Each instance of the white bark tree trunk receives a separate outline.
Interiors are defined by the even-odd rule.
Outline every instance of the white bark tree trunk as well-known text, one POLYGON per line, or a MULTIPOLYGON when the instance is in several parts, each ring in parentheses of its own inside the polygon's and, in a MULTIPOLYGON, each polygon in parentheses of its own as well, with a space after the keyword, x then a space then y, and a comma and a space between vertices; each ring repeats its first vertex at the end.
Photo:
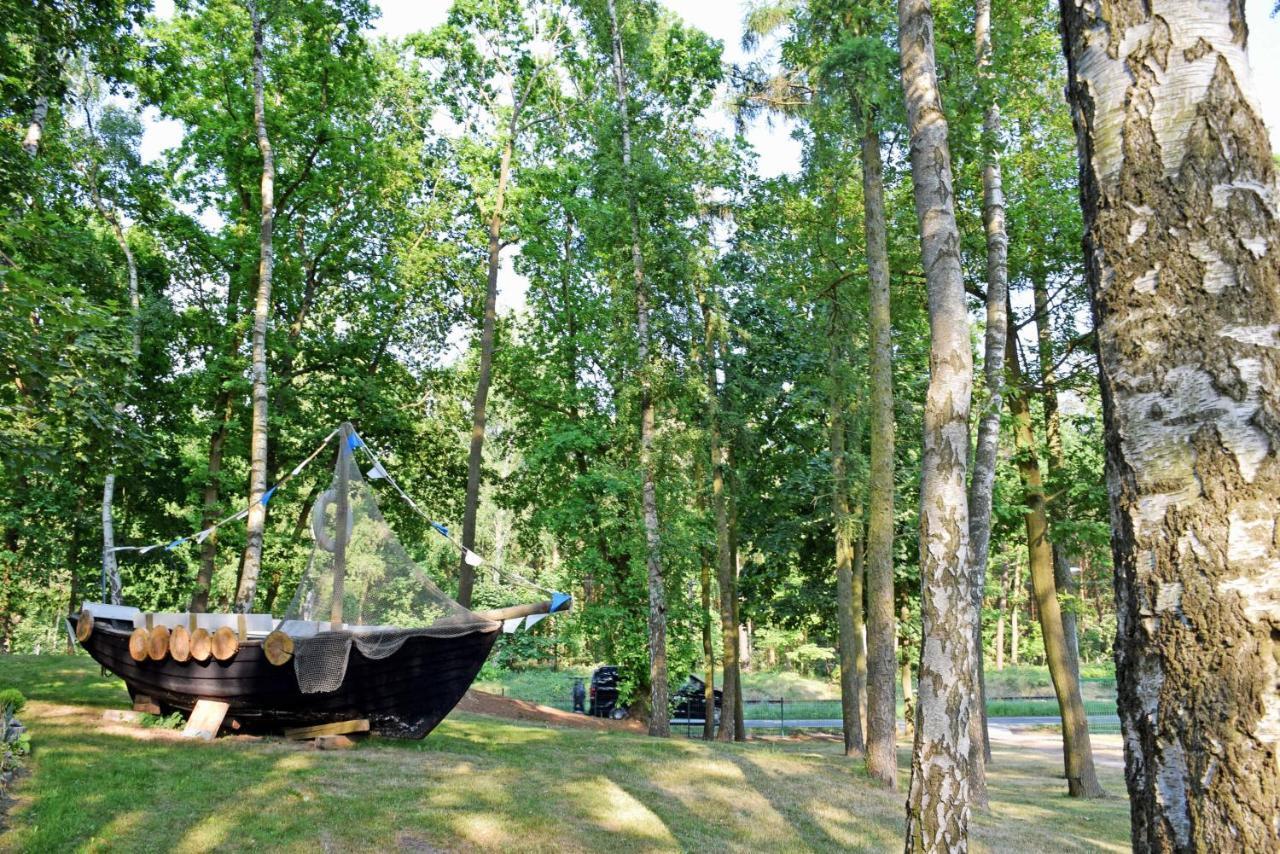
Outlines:
POLYGON ((986 320, 983 367, 987 398, 980 418, 969 497, 970 525, 969 557, 977 622, 975 629, 976 665, 978 669, 978 697, 971 723, 972 747, 970 777, 975 804, 985 806, 988 800, 984 765, 989 756, 985 704, 985 681, 982 676, 981 617, 989 553, 993 491, 999 442, 1004 373, 1004 352, 1006 328, 1007 258, 1008 246, 1001 169, 997 152, 999 147, 1000 113, 992 91, 991 0, 977 0, 975 33, 977 64, 986 100, 983 125, 983 214, 986 237, 986 320))
POLYGON ((641 434, 640 465, 642 476, 643 519, 646 537, 646 564, 650 605, 648 621, 651 694, 650 736, 669 736, 668 674, 666 644, 667 610, 660 550, 660 537, 653 455, 655 420, 651 381, 649 317, 638 201, 633 178, 627 83, 620 29, 614 0, 608 0, 615 84, 621 121, 621 142, 624 178, 627 188, 636 307, 636 326, 641 406, 641 434))
POLYGON ((933 21, 929 0, 899 0, 898 9, 902 78, 910 131, 912 179, 928 290, 931 339, 930 381, 925 404, 920 514, 920 552, 922 632, 918 696, 918 718, 907 807, 906 850, 911 851, 967 850, 970 809, 970 713, 976 690, 974 634, 976 618, 971 590, 966 470, 973 362, 953 195, 947 123, 943 113, 934 57, 933 21))
POLYGON ((1097 330, 1111 503, 1118 619, 1116 661, 1134 850, 1275 850, 1280 847, 1280 690, 1280 505, 1280 219, 1272 154, 1250 76, 1242 0, 1156 0, 1149 4, 1086 4, 1065 0, 1061 4, 1070 98, 1079 145, 1087 270, 1097 330))
POLYGON ((26 154, 31 158, 36 158, 42 140, 49 107, 49 99, 47 95, 41 95, 36 98, 33 109, 32 118, 24 135, 21 146, 26 154))
POLYGON ((263 22, 256 2, 249 1, 253 30, 253 58, 254 118, 258 148, 262 157, 259 278, 252 337, 252 420, 249 494, 250 508, 247 520, 246 543, 240 581, 236 595, 235 608, 239 613, 252 610, 261 563, 266 509, 261 500, 266 488, 268 453, 268 427, 267 336, 271 305, 270 300, 274 262, 273 243, 274 213, 274 158, 266 126, 265 111, 263 41, 263 22))
MULTIPOLYGON (((125 258, 131 325, 131 365, 126 377, 126 387, 130 386, 136 374, 141 352, 141 316, 137 264, 117 213, 101 196, 96 175, 91 165, 87 171, 90 194, 99 213, 108 224, 125 258)), ((122 604, 122 582, 115 550, 113 505, 116 475, 113 467, 104 478, 101 513, 103 535, 102 558, 102 595, 109 604, 122 604)), ((124 417, 125 403, 119 400, 113 409, 116 420, 124 417)), ((87 125, 92 132, 92 122, 87 125)))

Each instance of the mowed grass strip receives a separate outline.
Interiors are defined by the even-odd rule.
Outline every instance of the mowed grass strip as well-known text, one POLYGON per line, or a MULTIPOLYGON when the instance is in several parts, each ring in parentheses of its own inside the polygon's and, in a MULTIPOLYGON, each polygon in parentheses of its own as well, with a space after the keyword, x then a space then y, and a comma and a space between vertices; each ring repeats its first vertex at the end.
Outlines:
MULTIPOLYGON (((211 744, 186 742, 170 731, 103 723, 101 709, 128 705, 123 686, 84 657, 0 658, 0 686, 16 685, 32 699, 25 717, 37 746, 0 836, 0 851, 77 851, 390 850, 668 851, 706 849, 737 851, 895 850, 901 846, 903 793, 879 790, 862 775, 859 764, 839 755, 836 741, 776 741, 734 745, 543 727, 468 715, 453 716, 421 743, 373 739, 351 752, 322 752, 278 739, 222 739, 211 744)), ((1031 753, 991 768, 992 810, 974 818, 974 850, 1128 850, 1127 802, 1119 798, 1084 803, 1067 798, 1059 760, 1031 753)), ((1117 796, 1125 791, 1119 772, 1103 770, 1104 783, 1117 796)), ((909 756, 900 749, 904 788, 909 756)))

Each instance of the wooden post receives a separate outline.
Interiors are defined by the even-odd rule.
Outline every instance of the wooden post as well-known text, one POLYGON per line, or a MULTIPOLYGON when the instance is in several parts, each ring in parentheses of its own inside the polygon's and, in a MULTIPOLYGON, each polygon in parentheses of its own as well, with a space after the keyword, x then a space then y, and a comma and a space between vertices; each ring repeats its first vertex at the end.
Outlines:
POLYGON ((349 470, 351 449, 350 442, 353 432, 349 423, 344 423, 341 428, 336 481, 337 495, 335 518, 334 565, 331 610, 331 629, 339 629, 343 621, 343 603, 345 583, 345 572, 346 550, 349 534, 347 523, 349 511, 349 470))

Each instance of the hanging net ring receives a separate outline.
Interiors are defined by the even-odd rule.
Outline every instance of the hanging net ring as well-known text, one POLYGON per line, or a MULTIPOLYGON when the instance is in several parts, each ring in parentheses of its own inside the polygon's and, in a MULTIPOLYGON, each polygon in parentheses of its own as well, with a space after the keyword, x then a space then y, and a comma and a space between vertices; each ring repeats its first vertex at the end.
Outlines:
MULTIPOLYGON (((331 487, 320 494, 313 505, 311 514, 312 530, 316 546, 324 551, 332 553, 335 549, 335 537, 330 537, 328 529, 329 520, 328 507, 331 505, 335 506, 334 517, 338 501, 337 491, 335 487, 331 487)), ((352 532, 354 516, 352 507, 348 502, 346 518, 346 536, 349 541, 352 532)))

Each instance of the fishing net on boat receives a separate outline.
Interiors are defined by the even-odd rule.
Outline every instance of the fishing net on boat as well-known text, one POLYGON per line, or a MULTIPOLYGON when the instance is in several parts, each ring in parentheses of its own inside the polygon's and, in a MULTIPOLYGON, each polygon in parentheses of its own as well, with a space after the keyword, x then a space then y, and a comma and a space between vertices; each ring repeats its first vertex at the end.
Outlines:
POLYGON ((364 657, 379 660, 395 653, 412 637, 455 637, 478 631, 495 631, 499 625, 465 608, 439 588, 408 553, 380 513, 373 488, 362 475, 355 452, 361 442, 349 425, 342 426, 332 485, 318 497, 310 512, 314 544, 308 564, 281 629, 294 640, 293 661, 300 689, 306 693, 333 691, 341 687, 353 644, 364 657))

